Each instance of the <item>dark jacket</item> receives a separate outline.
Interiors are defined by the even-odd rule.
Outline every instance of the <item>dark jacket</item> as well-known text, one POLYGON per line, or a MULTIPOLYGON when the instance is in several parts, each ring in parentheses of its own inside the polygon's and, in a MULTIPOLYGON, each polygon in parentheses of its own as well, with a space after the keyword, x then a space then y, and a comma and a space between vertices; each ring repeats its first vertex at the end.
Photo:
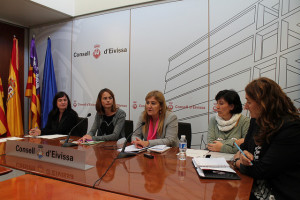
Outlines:
MULTIPOLYGON (((45 135, 60 134, 67 135, 70 131, 78 122, 78 115, 72 108, 71 110, 67 110, 64 112, 62 117, 60 121, 59 120, 59 111, 58 113, 53 115, 51 112, 49 113, 47 123, 45 127, 41 131, 41 135, 45 135)), ((75 130, 71 135, 74 136, 80 136, 78 132, 77 134, 75 130)))
MULTIPOLYGON (((265 179, 276 199, 299 199, 300 195, 300 125, 300 121, 291 121, 285 120, 285 121, 281 129, 275 133, 269 144, 265 143, 262 147, 260 154, 259 159, 253 162, 253 166, 248 166, 240 165, 240 171, 256 179, 265 179)), ((249 129, 244 142, 241 146, 241 150, 246 150, 253 154, 255 150, 255 144, 253 136, 259 129, 255 119, 251 119, 249 129)))

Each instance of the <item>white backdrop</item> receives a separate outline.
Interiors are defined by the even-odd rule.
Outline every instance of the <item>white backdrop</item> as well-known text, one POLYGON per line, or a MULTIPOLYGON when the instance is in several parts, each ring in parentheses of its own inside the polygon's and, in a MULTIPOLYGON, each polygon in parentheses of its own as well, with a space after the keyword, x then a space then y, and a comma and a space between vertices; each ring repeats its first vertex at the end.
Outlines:
MULTIPOLYGON (((93 115, 96 113, 95 106, 96 101, 99 91, 104 88, 109 88, 114 92, 117 103, 128 115, 129 99, 129 33, 130 11, 124 11, 77 20, 74 21, 73 26, 72 57, 72 99, 74 109, 83 116, 90 111, 93 115), (89 54, 86 56, 80 56, 80 53, 89 54)), ((93 116, 90 121, 92 125, 93 116)))
POLYGON ((266 76, 275 80, 293 100, 296 106, 300 108, 300 29, 298 25, 300 16, 300 2, 296 0, 285 1, 275 0, 230 0, 226 1, 218 0, 185 0, 181 1, 132 9, 74 20, 70 22, 31 29, 31 34, 35 33, 41 77, 48 36, 51 36, 55 72, 57 79, 58 90, 63 90, 70 94, 73 107, 82 117, 91 111, 92 117, 88 120, 91 127, 95 110, 94 105, 99 91, 106 86, 115 93, 117 103, 127 114, 127 118, 136 121, 139 115, 143 110, 145 95, 152 90, 161 90, 165 95, 168 105, 178 117, 179 121, 192 123, 192 148, 199 148, 203 135, 205 142, 209 119, 214 113, 214 97, 218 91, 225 89, 235 89, 239 93, 244 104, 244 87, 252 80, 261 76, 266 76))

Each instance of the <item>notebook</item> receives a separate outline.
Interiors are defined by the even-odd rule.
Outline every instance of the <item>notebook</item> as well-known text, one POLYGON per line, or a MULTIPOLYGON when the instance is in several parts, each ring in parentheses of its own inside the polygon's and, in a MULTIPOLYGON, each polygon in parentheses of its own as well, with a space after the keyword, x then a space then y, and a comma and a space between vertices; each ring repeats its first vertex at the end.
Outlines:
POLYGON ((165 145, 157 145, 153 146, 147 149, 153 152, 162 153, 170 149, 172 147, 169 147, 165 145))
MULTIPOLYGON (((169 147, 165 145, 157 145, 150 147, 145 147, 140 149, 135 147, 135 145, 130 145, 125 148, 125 152, 134 153, 138 153, 148 150, 159 153, 162 153, 166 151, 172 147, 169 147)), ((121 149, 118 149, 118 151, 121 151, 121 149)))
POLYGON ((239 180, 240 178, 236 173, 229 165, 226 161, 225 158, 204 158, 198 157, 192 159, 193 164, 200 178, 204 178, 221 179, 228 179, 239 180))

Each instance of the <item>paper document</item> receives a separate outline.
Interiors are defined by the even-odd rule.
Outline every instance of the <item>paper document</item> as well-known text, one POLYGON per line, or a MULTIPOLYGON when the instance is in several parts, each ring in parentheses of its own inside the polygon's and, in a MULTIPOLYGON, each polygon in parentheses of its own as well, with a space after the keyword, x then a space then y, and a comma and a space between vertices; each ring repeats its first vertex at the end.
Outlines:
POLYGON ((231 169, 229 165, 226 161, 225 158, 203 158, 197 157, 192 159, 196 162, 194 163, 203 170, 211 170, 222 171, 236 173, 232 168, 231 169))
POLYGON ((186 154, 187 156, 192 157, 205 157, 205 154, 206 156, 209 152, 208 150, 194 149, 187 149, 186 154))
POLYGON ((233 159, 234 155, 234 154, 225 153, 215 152, 209 152, 210 155, 211 153, 211 157, 214 158, 225 158, 226 161, 229 161, 233 159))
POLYGON ((6 138, 2 138, 1 137, 0 142, 6 142, 8 140, 21 140, 25 138, 15 137, 8 137, 6 138))
MULTIPOLYGON (((135 145, 130 145, 126 147, 124 151, 127 152, 131 152, 138 153, 146 150, 147 148, 147 147, 140 149, 135 147, 135 145)), ((121 152, 121 150, 123 149, 120 148, 120 149, 117 150, 121 152)))
POLYGON ((232 160, 232 159, 234 155, 235 154, 223 153, 217 152, 213 152, 208 150, 194 149, 187 149, 186 154, 188 155, 186 156, 193 157, 200 157, 202 158, 206 156, 207 155, 211 155, 211 158, 217 158, 222 157, 226 159, 226 161, 228 161, 232 160))
POLYGON ((218 179, 223 179, 240 180, 240 178, 236 173, 229 165, 226 161, 225 158, 204 158, 196 157, 192 159, 192 162, 195 167, 197 174, 201 177, 199 178, 218 179))
POLYGON ((49 139, 53 139, 62 137, 66 137, 67 135, 56 134, 54 135, 49 135, 35 136, 27 135, 23 137, 26 137, 38 138, 49 139))
POLYGON ((156 145, 154 146, 153 146, 149 148, 148 149, 148 150, 159 153, 162 153, 166 151, 172 147, 169 147, 165 145, 156 145))
MULTIPOLYGON (((105 141, 87 141, 83 143, 80 144, 85 145, 92 145, 97 144, 105 141)), ((71 143, 78 144, 80 143, 78 141, 74 141, 71 143)))

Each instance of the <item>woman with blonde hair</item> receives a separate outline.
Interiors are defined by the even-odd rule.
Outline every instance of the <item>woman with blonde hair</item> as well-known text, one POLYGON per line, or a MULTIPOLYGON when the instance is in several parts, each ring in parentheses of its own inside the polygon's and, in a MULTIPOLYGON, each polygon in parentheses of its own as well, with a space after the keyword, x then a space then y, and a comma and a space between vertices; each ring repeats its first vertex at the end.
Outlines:
POLYGON ((252 81, 245 88, 247 101, 245 108, 250 111, 251 119, 249 129, 244 142, 241 146, 241 148, 247 157, 244 156, 239 152, 235 155, 234 164, 241 172, 254 178, 253 186, 250 199, 299 199, 300 195, 299 185, 300 179, 300 121, 299 112, 290 99, 282 90, 279 85, 270 79, 264 77, 252 81))
POLYGON ((178 146, 179 141, 178 138, 178 123, 177 116, 167 108, 164 96, 160 91, 155 90, 148 93, 145 99, 146 103, 145 105, 145 109, 140 116, 138 121, 137 126, 140 126, 144 121, 145 125, 136 130, 132 137, 132 142, 136 147, 141 148, 149 146, 160 145, 165 145, 174 147, 178 146))

